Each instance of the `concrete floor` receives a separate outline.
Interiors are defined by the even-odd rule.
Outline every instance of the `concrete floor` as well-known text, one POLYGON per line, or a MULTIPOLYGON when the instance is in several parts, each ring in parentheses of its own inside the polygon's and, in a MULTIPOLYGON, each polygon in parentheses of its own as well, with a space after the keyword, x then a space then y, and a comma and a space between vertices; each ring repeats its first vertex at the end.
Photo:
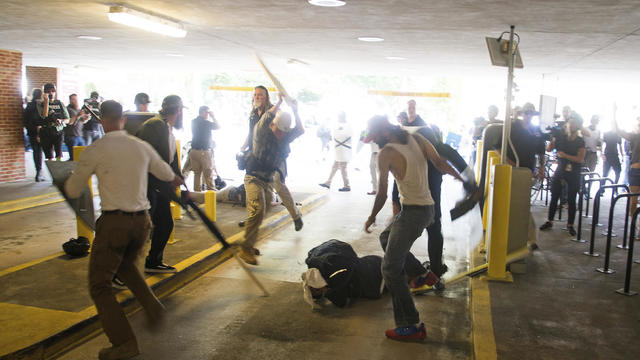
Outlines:
MULTIPOLYGON (((414 298, 427 327, 428 339, 423 344, 404 344, 386 340, 382 332, 393 325, 390 296, 374 301, 360 301, 343 310, 330 305, 319 311, 313 311, 302 300, 299 277, 306 268, 304 261, 310 248, 332 237, 351 243, 359 254, 382 254, 377 238, 390 214, 388 206, 384 209, 372 234, 363 233, 362 228, 374 198, 365 195, 367 178, 364 172, 352 172, 352 193, 330 192, 328 201, 304 216, 305 228, 296 233, 288 223, 260 242, 260 266, 250 268, 266 285, 272 296, 265 298, 234 261, 228 261, 164 299, 168 312, 167 326, 158 333, 147 333, 141 312, 131 316, 142 352, 140 359, 237 359, 257 356, 267 359, 303 358, 322 359, 347 356, 356 359, 386 359, 408 357, 469 358, 473 355, 471 333, 481 324, 472 324, 469 314, 469 298, 473 295, 466 280, 449 286, 442 294, 432 293, 414 298)), ((593 258, 582 255, 589 245, 570 242, 561 220, 550 232, 541 233, 539 239, 540 250, 527 260, 527 273, 514 275, 515 283, 489 283, 488 307, 485 315, 493 329, 489 335, 495 338, 497 359, 635 359, 640 350, 640 304, 639 297, 624 297, 613 292, 622 286, 627 251, 612 249, 612 267, 619 272, 610 276, 593 271, 602 265, 603 257, 593 258)), ((451 269, 446 279, 468 268, 469 254, 481 237, 478 209, 455 222, 444 220, 445 260, 451 269)), ((94 359, 99 349, 108 345, 107 337, 100 335, 64 355, 62 359, 94 359)), ((196 239, 203 229, 197 224, 182 220, 179 225, 189 242, 180 241, 172 246, 169 256, 183 256, 189 251, 179 248, 196 239)), ((1 215, 0 220, 18 227, 20 223, 60 212, 51 206, 24 211, 24 218, 11 222, 1 215)), ((460 186, 447 181, 444 190, 444 209, 450 208, 460 193, 460 186)), ((427 260, 425 235, 415 243, 413 251, 421 260, 427 260)), ((548 209, 537 202, 532 209, 537 223, 541 225, 548 209)), ((307 179, 304 185, 293 183, 292 190, 313 191, 316 185, 307 179)), ((640 290, 640 277, 634 264, 631 290, 640 290)), ((86 305, 82 299, 68 299, 69 311, 86 305)), ((603 200, 600 223, 607 223, 608 196, 603 200)), ((621 207, 616 213, 614 229, 621 229, 623 217, 621 207)), ((604 238, 597 229, 596 250, 603 253, 604 238)), ((588 238, 591 219, 584 219, 583 237, 588 238)), ((3 305, 9 305, 7 291, 2 291, 3 305)), ((241 217, 241 213, 229 212, 220 216, 241 217)), ((41 299, 32 309, 48 306, 41 299)), ((85 275, 80 271, 77 275, 81 282, 85 275)), ((8 251, 25 245, 6 247, 8 251)), ((617 237, 612 243, 616 245, 621 241, 617 237)))
MULTIPOLYGON (((131 318, 137 333, 143 359, 243 359, 257 356, 267 359, 324 359, 348 356, 355 359, 383 359, 424 356, 451 359, 468 359, 471 355, 471 326, 469 318, 469 291, 467 282, 457 283, 440 295, 433 293, 415 298, 416 304, 427 327, 428 340, 421 344, 407 344, 390 341, 384 337, 384 330, 393 326, 393 321, 390 296, 386 295, 380 300, 359 301, 344 310, 329 305, 319 311, 313 311, 303 302, 299 279, 300 273, 306 269, 304 262, 308 250, 323 241, 334 238, 350 242, 359 254, 382 254, 377 238, 384 224, 377 225, 373 234, 363 233, 362 228, 374 199, 359 193, 342 193, 332 192, 329 201, 305 216, 305 228, 299 233, 285 227, 262 241, 259 246, 264 255, 259 258, 260 266, 250 268, 264 282, 272 295, 266 299, 233 261, 229 261, 168 297, 165 301, 170 315, 165 328, 158 334, 150 334, 144 330, 144 316, 140 312, 131 318)), ((459 256, 457 248, 467 249, 471 226, 478 218, 471 215, 457 223, 458 232, 452 237, 448 236, 447 261, 454 268, 466 267, 466 257, 459 256)), ((84 359, 92 357, 109 342, 103 334, 66 354, 60 359, 84 359)), ((426 235, 417 240, 413 250, 421 260, 426 260, 426 235)), ((383 222, 390 216, 386 208, 379 218, 383 222)))

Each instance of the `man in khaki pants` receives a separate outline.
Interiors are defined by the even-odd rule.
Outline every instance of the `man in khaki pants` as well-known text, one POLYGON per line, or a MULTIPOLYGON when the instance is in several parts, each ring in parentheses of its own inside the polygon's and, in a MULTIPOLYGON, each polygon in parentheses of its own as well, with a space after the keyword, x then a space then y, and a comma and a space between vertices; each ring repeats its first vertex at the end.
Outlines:
POLYGON ((97 175, 102 211, 96 223, 96 235, 92 247, 89 265, 89 288, 105 333, 113 346, 99 351, 99 360, 126 359, 139 354, 136 338, 124 313, 113 292, 111 282, 116 274, 134 294, 145 310, 152 324, 157 324, 163 316, 164 308, 146 283, 136 264, 144 243, 148 240, 151 226, 148 210, 150 206, 147 196, 147 177, 149 172, 161 181, 171 181, 172 186, 179 186, 183 181, 148 143, 129 135, 123 129, 125 120, 122 114, 122 105, 111 100, 101 103, 101 123, 106 133, 104 137, 88 146, 80 157, 76 168, 65 184, 65 191, 70 198, 78 197, 93 174, 97 175))
POLYGON ((194 191, 202 191, 202 178, 207 190, 215 190, 213 182, 212 172, 214 168, 213 163, 213 145, 211 131, 219 129, 219 125, 213 114, 206 105, 199 108, 199 116, 192 120, 192 133, 193 135, 188 159, 192 170, 194 171, 194 191), (212 121, 207 120, 210 116, 212 121))

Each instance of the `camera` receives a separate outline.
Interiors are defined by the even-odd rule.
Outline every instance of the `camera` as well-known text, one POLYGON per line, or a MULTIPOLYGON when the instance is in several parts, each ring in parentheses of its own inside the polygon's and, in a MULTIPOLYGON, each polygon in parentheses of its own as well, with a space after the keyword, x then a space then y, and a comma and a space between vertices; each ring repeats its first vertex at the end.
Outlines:
POLYGON ((544 137, 546 141, 550 141, 554 138, 558 138, 562 136, 564 134, 565 130, 564 131, 565 122, 563 121, 558 121, 556 120, 555 124, 552 126, 548 126, 544 129, 548 132, 544 133, 544 137))

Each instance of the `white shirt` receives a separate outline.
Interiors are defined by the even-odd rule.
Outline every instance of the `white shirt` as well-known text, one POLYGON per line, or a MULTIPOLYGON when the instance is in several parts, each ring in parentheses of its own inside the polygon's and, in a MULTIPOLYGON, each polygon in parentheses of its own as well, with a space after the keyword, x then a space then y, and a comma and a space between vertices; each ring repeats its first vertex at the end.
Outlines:
POLYGON ((352 133, 351 129, 347 123, 338 123, 337 127, 334 129, 333 133, 335 156, 335 161, 342 162, 346 162, 350 161, 352 152, 352 133))
POLYGON ((93 173, 98 176, 98 186, 100 194, 102 211, 116 210, 135 212, 149 209, 150 205, 147 198, 147 181, 149 172, 162 181, 171 181, 176 176, 171 168, 148 143, 127 134, 125 130, 109 132, 102 138, 94 142, 83 151, 79 159, 76 168, 65 184, 65 190, 68 196, 72 198, 78 197, 93 173))
POLYGON ((591 152, 596 152, 597 150, 597 146, 600 145, 600 141, 601 135, 600 130, 592 130, 589 128, 590 133, 591 131, 591 136, 583 136, 585 143, 585 149, 591 152))
POLYGON ((403 179, 396 179, 400 196, 400 200, 403 205, 434 205, 434 201, 431 195, 428 182, 428 171, 427 162, 419 145, 412 135, 409 135, 407 144, 391 143, 387 143, 384 147, 390 147, 396 150, 405 158, 406 164, 406 171, 403 179))

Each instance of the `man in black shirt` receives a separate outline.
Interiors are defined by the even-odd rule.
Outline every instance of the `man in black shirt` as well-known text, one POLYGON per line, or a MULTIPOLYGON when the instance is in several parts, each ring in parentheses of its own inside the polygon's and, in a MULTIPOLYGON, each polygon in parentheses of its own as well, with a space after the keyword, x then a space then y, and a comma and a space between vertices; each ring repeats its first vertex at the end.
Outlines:
MULTIPOLYGON (((532 171, 536 171, 536 177, 540 179, 544 178, 544 167, 545 141, 539 126, 533 125, 531 121, 533 117, 540 114, 535 109, 534 105, 530 103, 525 103, 521 109, 522 115, 522 120, 518 119, 512 122, 510 137, 511 143, 515 149, 519 163, 519 166, 528 168, 532 171), (538 166, 536 170, 536 154, 538 157, 538 166)), ((507 158, 512 165, 516 165, 516 158, 510 144, 507 147, 507 158)), ((500 136, 498 144, 502 144, 502 137, 500 136)))
POLYGON ((69 117, 67 110, 63 103, 56 98, 56 86, 52 83, 46 83, 43 87, 44 97, 42 103, 37 107, 41 118, 41 122, 38 127, 38 133, 46 159, 50 160, 53 159, 53 152, 55 149, 55 156, 58 161, 62 156, 63 128, 69 117))
POLYGON ((615 174, 615 184, 617 184, 620 177, 621 169, 621 164, 619 154, 623 154, 621 137, 614 131, 607 131, 603 136, 603 140, 605 144, 605 149, 603 155, 603 177, 607 177, 611 169, 613 169, 615 174))
POLYGON ((71 94, 69 97, 69 104, 67 108, 70 118, 64 130, 64 141, 69 152, 70 160, 73 161, 73 146, 85 146, 86 144, 83 137, 83 124, 90 118, 90 114, 85 114, 84 111, 79 108, 77 94, 71 94))
POLYGON ((42 161, 42 149, 38 133, 38 125, 42 122, 38 110, 38 103, 42 101, 42 90, 38 88, 34 88, 32 94, 32 100, 27 105, 23 114, 24 127, 26 128, 29 139, 29 142, 33 152, 33 156, 36 172, 35 181, 39 182, 44 180, 41 175, 42 161))
MULTIPOLYGON (((303 222, 300 211, 297 207, 289 189, 285 183, 287 172, 287 167, 286 160, 289 156, 290 150, 289 144, 286 144, 281 154, 281 162, 279 167, 274 176, 273 183, 273 188, 280 198, 282 204, 288 211, 294 222, 294 227, 296 231, 300 231, 303 226, 303 222)), ((253 108, 250 114, 249 123, 249 132, 246 141, 241 148, 241 151, 251 151, 253 146, 254 129, 256 125, 260 120, 264 113, 269 110, 272 106, 267 88, 261 85, 255 87, 253 99, 253 108)))
POLYGON ((202 191, 202 176, 207 190, 215 190, 212 177, 213 161, 213 146, 211 131, 219 129, 219 125, 213 114, 206 105, 199 108, 199 116, 192 120, 192 135, 191 149, 189 152, 188 158, 191 168, 194 172, 194 191, 202 191), (207 120, 211 117, 212 121, 207 120))

